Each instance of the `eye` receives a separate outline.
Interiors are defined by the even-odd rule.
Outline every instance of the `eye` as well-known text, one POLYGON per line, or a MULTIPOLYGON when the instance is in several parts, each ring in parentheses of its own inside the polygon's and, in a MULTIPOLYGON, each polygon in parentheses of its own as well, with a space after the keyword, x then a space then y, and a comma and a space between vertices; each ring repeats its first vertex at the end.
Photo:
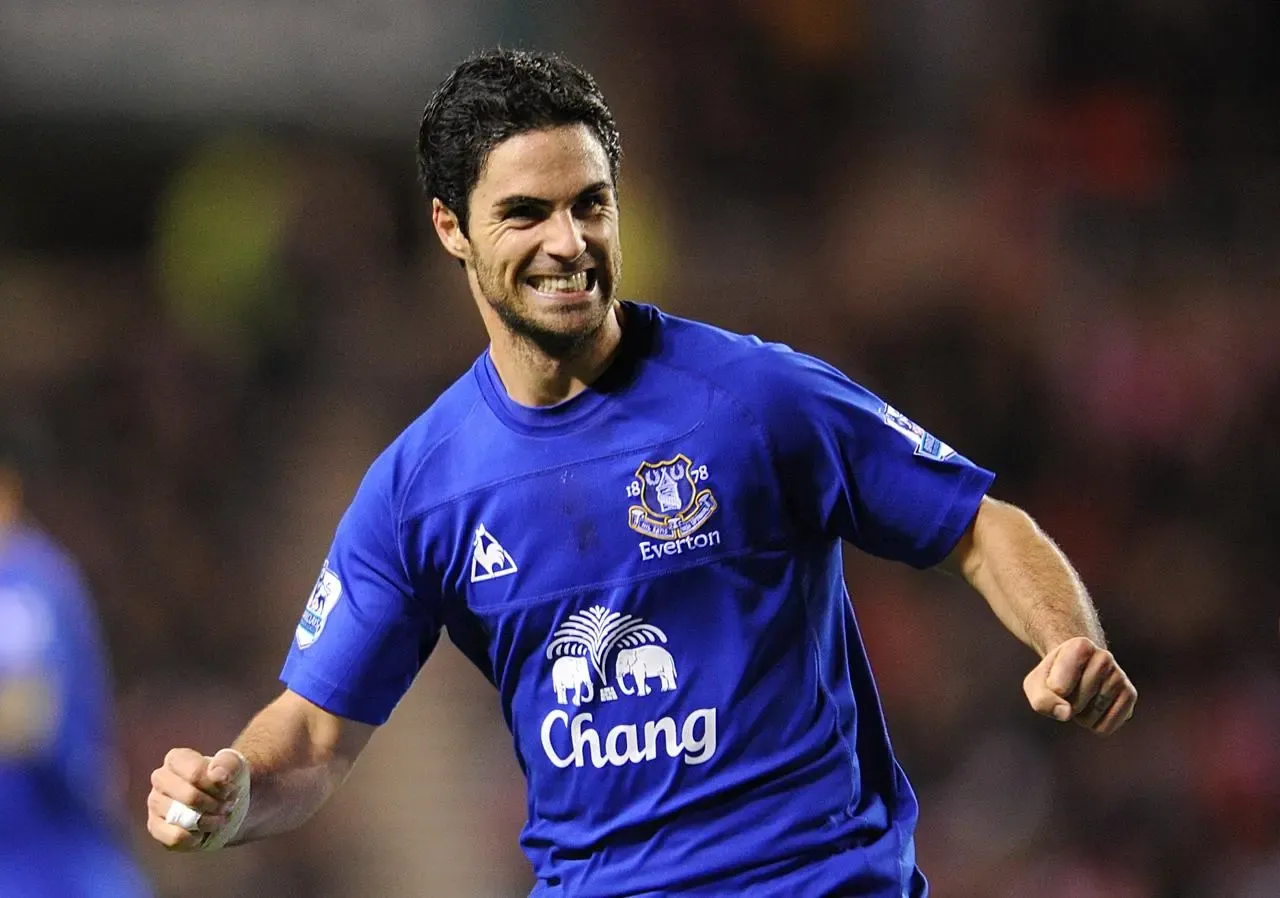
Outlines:
POLYGON ((600 194, 594 194, 580 198, 574 207, 574 213, 576 217, 582 218, 595 216, 601 212, 607 204, 606 198, 600 194))
POLYGON ((529 222, 536 221, 540 216, 538 211, 534 206, 527 204, 518 204, 507 209, 503 215, 503 220, 515 222, 529 222))

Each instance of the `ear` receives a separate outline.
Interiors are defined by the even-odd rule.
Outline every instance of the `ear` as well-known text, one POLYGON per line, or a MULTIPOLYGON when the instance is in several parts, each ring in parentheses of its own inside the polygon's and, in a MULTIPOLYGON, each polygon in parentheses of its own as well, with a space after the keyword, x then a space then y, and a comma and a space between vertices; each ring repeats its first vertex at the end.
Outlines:
POLYGON ((446 206, 437 198, 432 198, 432 222, 438 237, 447 252, 459 260, 465 262, 470 258, 470 243, 463 231, 460 220, 455 213, 446 206))

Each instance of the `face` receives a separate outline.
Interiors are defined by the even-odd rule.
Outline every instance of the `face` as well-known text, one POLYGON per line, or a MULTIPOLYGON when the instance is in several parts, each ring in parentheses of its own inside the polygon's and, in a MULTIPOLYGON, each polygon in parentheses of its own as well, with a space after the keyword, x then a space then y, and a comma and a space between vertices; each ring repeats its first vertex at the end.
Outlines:
POLYGON ((583 347, 605 322, 614 297, 621 264, 616 197, 605 152, 588 127, 579 125, 522 133, 492 148, 470 198, 469 236, 463 236, 455 217, 437 201, 433 205, 433 220, 446 249, 465 262, 473 290, 490 327, 500 326, 554 357, 570 356, 583 347))

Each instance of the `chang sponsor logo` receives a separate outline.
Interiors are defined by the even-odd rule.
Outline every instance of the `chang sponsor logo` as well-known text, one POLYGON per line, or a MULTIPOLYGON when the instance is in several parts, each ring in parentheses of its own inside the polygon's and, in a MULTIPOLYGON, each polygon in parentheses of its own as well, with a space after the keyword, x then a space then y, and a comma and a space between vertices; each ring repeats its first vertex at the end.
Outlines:
POLYGON ((547 757, 557 768, 618 766, 679 758, 688 765, 702 764, 714 755, 717 745, 716 708, 696 708, 681 720, 668 716, 642 722, 617 724, 603 734, 595 725, 595 714, 581 708, 594 702, 607 703, 620 700, 620 694, 641 699, 656 692, 675 692, 678 687, 677 669, 672 654, 664 647, 668 637, 661 629, 633 616, 596 606, 569 616, 554 633, 545 653, 551 662, 551 685, 558 704, 574 709, 556 707, 545 716, 540 727, 540 741, 547 757))
POLYGON ((713 707, 693 711, 679 726, 675 719, 668 716, 641 724, 618 724, 603 735, 592 726, 593 716, 590 712, 570 716, 565 710, 553 710, 542 720, 541 741, 548 758, 558 768, 593 766, 597 768, 642 763, 662 757, 673 759, 680 758, 688 765, 699 765, 710 759, 716 750, 716 712, 713 707))

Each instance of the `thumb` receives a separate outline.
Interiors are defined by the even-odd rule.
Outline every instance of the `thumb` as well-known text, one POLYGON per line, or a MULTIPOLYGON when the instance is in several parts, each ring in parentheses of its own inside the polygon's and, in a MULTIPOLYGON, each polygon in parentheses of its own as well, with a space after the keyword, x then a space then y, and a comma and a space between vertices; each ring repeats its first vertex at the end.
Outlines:
POLYGON ((244 763, 241 755, 236 750, 225 748, 219 751, 210 759, 207 774, 211 781, 218 784, 224 784, 234 782, 244 763))
POLYGON ((1046 655, 1026 677, 1023 683, 1024 692, 1033 709, 1043 715, 1061 721, 1070 719, 1072 711, 1071 705, 1060 694, 1050 687, 1049 680, 1052 671, 1058 663, 1061 650, 1059 646, 1046 655))

